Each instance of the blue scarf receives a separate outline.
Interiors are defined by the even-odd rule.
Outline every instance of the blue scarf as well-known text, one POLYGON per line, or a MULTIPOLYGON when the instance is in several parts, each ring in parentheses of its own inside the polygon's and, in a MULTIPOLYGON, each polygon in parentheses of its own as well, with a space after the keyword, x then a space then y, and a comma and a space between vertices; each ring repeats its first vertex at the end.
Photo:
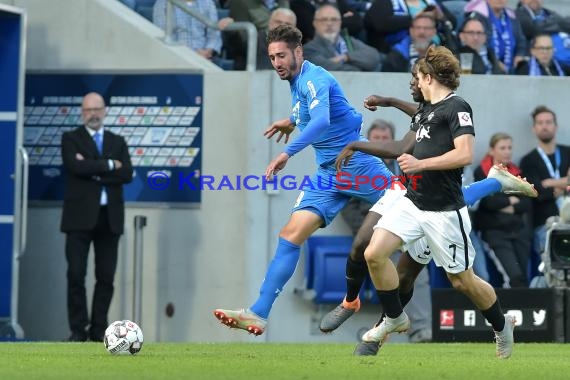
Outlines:
POLYGON ((489 5, 489 19, 492 25, 492 31, 491 46, 494 50, 497 57, 500 61, 504 63, 507 68, 511 70, 513 66, 515 49, 515 39, 511 20, 504 9, 499 20, 495 15, 489 5))
MULTIPOLYGON (((541 76, 543 75, 540 69, 540 65, 541 66, 535 57, 532 57, 529 63, 529 71, 528 75, 531 76, 541 76)), ((555 67, 558 74, 556 75, 560 76, 564 76, 564 73, 561 67, 557 61, 558 60, 552 59, 552 63, 555 67)))
POLYGON ((483 46, 482 50, 478 52, 484 64, 485 68, 485 74, 492 74, 493 65, 492 64, 489 57, 487 47, 483 46))

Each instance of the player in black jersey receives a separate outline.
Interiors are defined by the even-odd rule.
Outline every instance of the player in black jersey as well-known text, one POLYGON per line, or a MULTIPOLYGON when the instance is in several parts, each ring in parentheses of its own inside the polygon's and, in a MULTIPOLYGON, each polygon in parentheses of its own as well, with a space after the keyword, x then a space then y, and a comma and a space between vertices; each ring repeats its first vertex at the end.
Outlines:
POLYGON ((412 154, 403 154, 397 159, 404 173, 422 175, 420 180, 408 184, 406 196, 397 201, 388 214, 383 216, 377 225, 371 241, 365 252, 365 257, 386 316, 380 324, 363 335, 363 341, 383 342, 389 333, 406 331, 409 327, 409 320, 402 308, 398 293, 399 278, 395 268, 389 256, 404 243, 411 243, 423 237, 427 239, 435 263, 445 269, 453 286, 471 299, 495 330, 497 345, 496 355, 500 358, 509 358, 514 344, 513 331, 515 322, 513 317, 503 314, 493 288, 473 273, 472 267, 474 252, 469 236, 471 226, 461 189, 461 173, 464 166, 471 164, 473 156, 474 134, 472 111, 468 103, 453 92, 459 85, 459 63, 450 51, 443 47, 431 47, 423 58, 418 61, 418 80, 424 99, 428 102, 415 122, 417 126, 416 140, 412 154))

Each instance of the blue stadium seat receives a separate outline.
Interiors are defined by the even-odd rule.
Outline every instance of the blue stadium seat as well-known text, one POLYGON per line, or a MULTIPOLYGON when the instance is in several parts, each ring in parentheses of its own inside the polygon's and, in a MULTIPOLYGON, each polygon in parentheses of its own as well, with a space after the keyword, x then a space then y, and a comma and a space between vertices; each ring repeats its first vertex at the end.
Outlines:
MULTIPOLYGON (((314 290, 315 294, 314 303, 340 303, 343 299, 346 292, 345 271, 347 258, 350 253, 353 239, 352 236, 316 236, 308 239, 306 244, 305 257, 305 272, 306 288, 314 290)), ((360 296, 363 300, 366 287, 363 287, 360 296)))
POLYGON ((440 267, 437 267, 432 259, 428 265, 429 275, 429 282, 431 288, 451 288, 451 285, 444 270, 440 267))

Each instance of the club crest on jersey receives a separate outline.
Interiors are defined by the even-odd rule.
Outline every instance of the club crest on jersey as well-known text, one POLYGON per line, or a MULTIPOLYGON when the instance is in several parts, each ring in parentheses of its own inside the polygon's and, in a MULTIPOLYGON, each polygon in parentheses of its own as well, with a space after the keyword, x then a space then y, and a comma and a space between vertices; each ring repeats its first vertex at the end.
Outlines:
POLYGON ((430 121, 431 121, 434 116, 434 112, 432 112, 428 115, 427 120, 430 121))
POLYGON ((460 126, 471 126, 473 125, 471 117, 469 113, 467 112, 458 112, 458 117, 460 126))
POLYGON ((425 127, 422 123, 416 132, 416 142, 420 142, 421 141, 425 138, 429 139, 431 138, 429 134, 430 132, 430 128, 429 126, 425 127))

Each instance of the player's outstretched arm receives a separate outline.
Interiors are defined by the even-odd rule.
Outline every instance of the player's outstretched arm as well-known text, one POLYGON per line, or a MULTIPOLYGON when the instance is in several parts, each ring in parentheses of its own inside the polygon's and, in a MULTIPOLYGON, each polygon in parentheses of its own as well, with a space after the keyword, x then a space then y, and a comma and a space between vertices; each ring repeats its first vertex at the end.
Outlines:
POLYGON ((335 163, 337 171, 341 170, 342 166, 347 166, 354 152, 358 151, 382 158, 396 158, 405 153, 410 153, 413 149, 415 142, 415 134, 413 131, 409 131, 402 140, 383 142, 371 142, 359 141, 348 144, 338 156, 335 163))
POLYGON ((263 135, 270 139, 276 134, 279 133, 277 137, 276 142, 280 142, 283 137, 285 137, 285 145, 289 140, 289 135, 295 130, 295 125, 288 119, 284 119, 273 122, 265 131, 263 135))
POLYGON ((418 104, 409 102, 397 98, 389 97, 384 97, 376 95, 372 95, 365 98, 364 103, 364 107, 372 111, 376 111, 378 107, 393 107, 398 109, 410 116, 410 117, 414 115, 418 108, 418 104))

